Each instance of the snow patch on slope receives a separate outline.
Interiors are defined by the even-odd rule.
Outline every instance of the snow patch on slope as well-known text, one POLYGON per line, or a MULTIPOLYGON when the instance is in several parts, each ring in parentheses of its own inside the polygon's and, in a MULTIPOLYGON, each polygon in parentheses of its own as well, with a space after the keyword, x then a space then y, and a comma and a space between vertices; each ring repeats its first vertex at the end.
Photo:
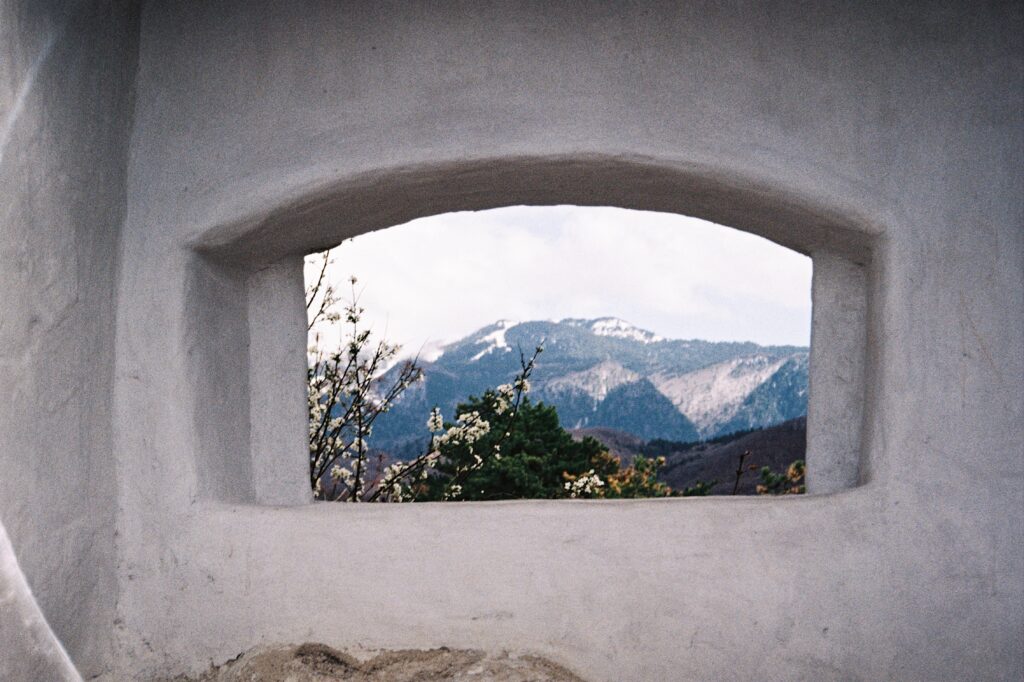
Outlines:
POLYGON ((634 382, 640 378, 638 374, 611 360, 606 360, 588 369, 564 375, 548 382, 544 386, 544 390, 555 393, 577 390, 595 399, 595 403, 603 400, 611 390, 623 384, 634 382))
POLYGON ((686 374, 673 376, 660 374, 650 377, 656 388, 671 401, 679 410, 695 424, 702 437, 709 435, 715 426, 728 420, 734 416, 747 396, 776 372, 790 358, 772 359, 760 354, 726 361, 686 374))
POLYGON ((502 319, 495 324, 493 330, 479 338, 474 340, 474 345, 485 344, 485 348, 474 355, 469 361, 476 361, 488 354, 498 349, 511 349, 505 338, 506 331, 518 324, 514 321, 502 319))

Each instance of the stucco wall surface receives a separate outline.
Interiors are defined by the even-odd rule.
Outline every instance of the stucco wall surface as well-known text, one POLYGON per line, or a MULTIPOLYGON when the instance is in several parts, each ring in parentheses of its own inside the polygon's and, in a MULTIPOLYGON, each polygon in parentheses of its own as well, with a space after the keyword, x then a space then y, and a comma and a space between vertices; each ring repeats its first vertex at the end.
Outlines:
MULTIPOLYGON (((1024 676, 1024 199, 1021 188, 1024 153, 1024 24, 1020 3, 686 3, 505 3, 163 2, 66 5, 0 1, 0 277, 0 377, 9 400, 0 405, 0 516, 39 607, 84 674, 119 680, 198 670, 258 644, 317 640, 343 648, 455 646, 538 652, 593 680, 742 679, 1019 679, 1024 676), (798 249, 861 266, 868 282, 863 448, 857 489, 800 499, 702 499, 344 507, 246 505, 257 474, 248 458, 253 418, 273 420, 250 392, 275 372, 249 373, 261 343, 295 335, 284 326, 250 344, 253 322, 275 318, 251 292, 255 272, 289 272, 300 253, 419 215, 508 204, 561 202, 680 211, 756 232, 798 249)), ((836 400, 812 394, 832 420, 836 400)))
POLYGON ((44 616, 85 675, 100 673, 110 656, 116 595, 115 518, 117 496, 110 423, 114 373, 114 306, 118 241, 126 206, 125 187, 128 117, 138 31, 137 14, 127 2, 88 3, 0 1, 0 564, 0 680, 58 680, 74 673, 49 631, 44 616))
MULTIPOLYGON (((120 467, 124 654, 134 667, 192 669, 262 642, 315 639, 346 647, 496 646, 544 653, 593 679, 1009 679, 1024 675, 1024 556, 1019 537, 1024 517, 1022 205, 1021 11, 1014 3, 728 3, 209 3, 160 2, 144 7, 119 297, 116 423, 120 467), (759 232, 807 251, 833 248, 870 265, 869 362, 861 488, 800 500, 678 500, 609 504, 531 502, 445 506, 263 509, 212 500, 191 421, 243 387, 194 391, 188 378, 208 334, 242 352, 226 319, 245 306, 244 274, 199 263, 190 246, 219 247, 242 264, 300 253, 359 232, 445 209, 559 201, 681 210, 759 232), (651 189, 644 173, 682 174, 690 193, 651 189), (742 203, 723 202, 728 187, 747 187, 742 203), (196 315, 211 296, 222 316, 196 315), (835 215, 851 217, 849 230, 829 224, 835 215)), ((242 428, 226 416, 221 433, 242 428)))

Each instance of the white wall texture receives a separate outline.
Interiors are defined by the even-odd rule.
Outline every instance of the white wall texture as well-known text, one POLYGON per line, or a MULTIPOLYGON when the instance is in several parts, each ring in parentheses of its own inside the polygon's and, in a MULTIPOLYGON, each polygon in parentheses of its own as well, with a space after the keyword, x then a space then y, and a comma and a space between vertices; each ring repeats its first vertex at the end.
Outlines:
MULTIPOLYGON (((116 472, 112 448, 115 306, 119 240, 126 210, 127 136, 138 32, 138 15, 128 2, 36 2, 0 0, 0 516, 25 577, 50 625, 87 676, 102 671, 111 651, 117 589, 114 525, 118 502, 116 472)), ((62 679, 59 651, 44 643, 42 653, 25 650, 8 638, 22 617, 35 618, 19 605, 15 563, 1 559, 9 569, 0 579, 0 654, 0 679, 62 679)), ((24 632, 39 632, 26 624, 24 632)))
MULTIPOLYGON (((175 3, 50 5, 4 0, 0 4, 0 276, 0 381, 12 400, 0 403, 0 516, 40 608, 82 672, 120 679, 199 670, 258 644, 314 639, 342 647, 477 647, 541 652, 591 679, 1020 679, 1024 674, 1024 220, 1021 178, 1024 138, 1022 11, 1019 3, 717 3, 175 3), (803 251, 864 264, 869 282, 860 482, 853 490, 790 500, 721 499, 290 508, 245 504, 250 488, 250 272, 348 235, 448 209, 549 202, 619 205, 689 213, 757 232, 803 251)), ((4 625, 0 652, 32 648, 4 625)))

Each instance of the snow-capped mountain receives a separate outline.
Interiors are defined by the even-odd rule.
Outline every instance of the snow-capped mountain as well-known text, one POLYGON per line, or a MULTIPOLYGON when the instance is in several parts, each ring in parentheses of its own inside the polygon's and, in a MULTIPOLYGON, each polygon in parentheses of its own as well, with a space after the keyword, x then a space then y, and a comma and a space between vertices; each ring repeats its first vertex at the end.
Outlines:
POLYGON ((808 348, 789 346, 762 346, 752 343, 665 339, 616 318, 518 322, 501 320, 440 349, 440 355, 422 365, 426 380, 405 392, 392 411, 377 421, 373 444, 400 454, 420 448, 426 438, 425 421, 434 404, 450 416, 458 402, 511 379, 519 369, 520 349, 528 356, 538 344, 544 346, 534 373, 532 398, 555 405, 565 428, 608 427, 635 434, 642 438, 690 441, 779 423, 806 413, 808 348))
POLYGON ((652 343, 664 340, 659 336, 651 332, 639 328, 621 319, 613 317, 604 317, 592 320, 588 320, 568 318, 561 321, 561 323, 588 329, 596 335, 622 338, 635 340, 644 343, 652 343))

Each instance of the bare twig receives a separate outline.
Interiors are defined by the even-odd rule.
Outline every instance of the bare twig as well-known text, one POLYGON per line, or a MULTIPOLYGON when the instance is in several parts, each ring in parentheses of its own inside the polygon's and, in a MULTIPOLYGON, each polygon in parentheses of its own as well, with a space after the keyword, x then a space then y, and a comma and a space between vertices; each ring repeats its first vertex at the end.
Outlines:
POLYGON ((738 467, 736 471, 736 476, 734 486, 731 495, 737 495, 738 493, 742 475, 745 470, 744 467, 744 463, 747 457, 751 454, 749 450, 742 453, 739 457, 738 467))

